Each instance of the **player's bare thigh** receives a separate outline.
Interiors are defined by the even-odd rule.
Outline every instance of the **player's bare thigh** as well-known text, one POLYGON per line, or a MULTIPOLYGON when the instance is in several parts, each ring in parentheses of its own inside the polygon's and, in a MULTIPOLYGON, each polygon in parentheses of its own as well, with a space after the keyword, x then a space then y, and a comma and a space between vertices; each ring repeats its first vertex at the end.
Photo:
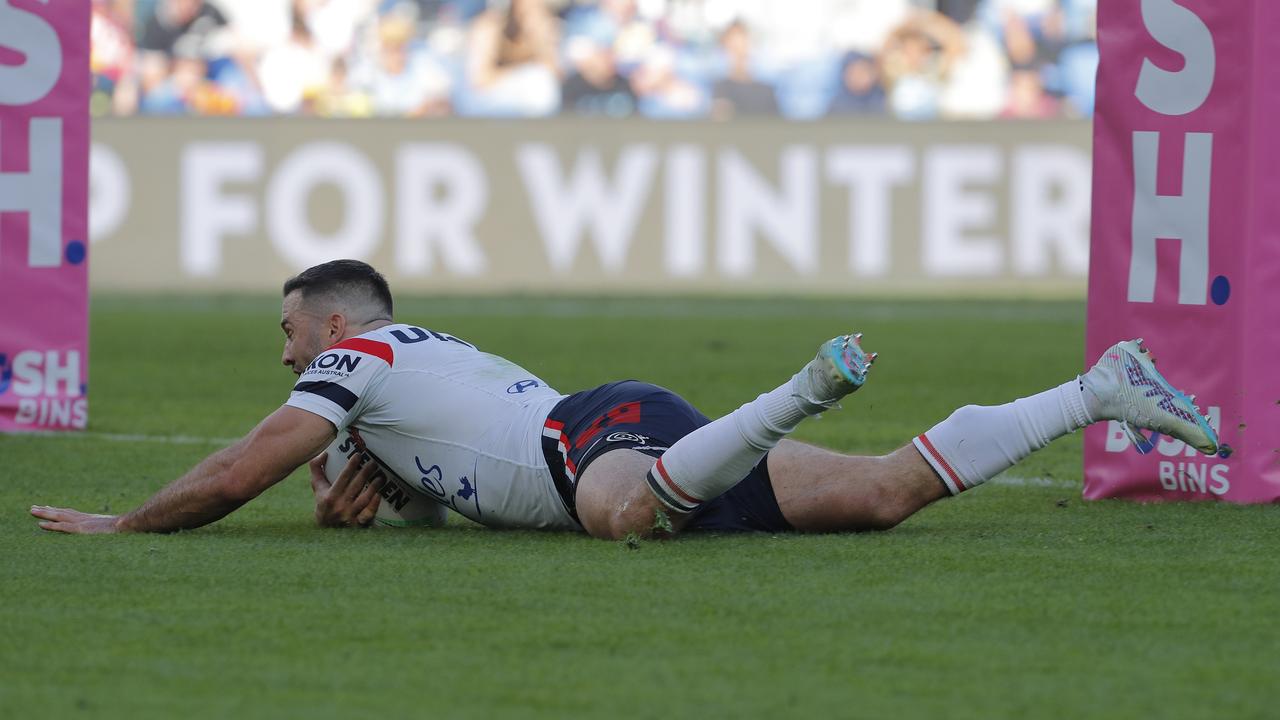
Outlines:
MULTIPOLYGON (((917 451, 910 444, 885 456, 859 456, 847 455, 785 439, 768 455, 768 467, 773 490, 784 518, 799 532, 833 532, 889 529, 923 507, 947 494, 944 487, 917 451)), ((644 477, 655 461, 652 457, 636 450, 620 449, 602 454, 585 469, 579 478, 576 495, 577 512, 584 527, 594 538, 619 539, 631 532, 644 536, 651 536, 658 512, 666 513, 676 531, 689 519, 666 509, 650 491, 644 477)))
POLYGON ((926 505, 945 496, 945 488, 911 444, 885 456, 864 456, 846 455, 796 441, 784 440, 768 455, 768 467, 773 490, 784 518, 796 529, 803 532, 829 532, 879 530, 893 527, 926 505))
POLYGON ((648 488, 645 477, 655 461, 653 457, 632 449, 617 449, 601 454, 579 475, 575 497, 577 513, 584 528, 594 537, 606 539, 621 539, 631 532, 646 538, 651 535, 659 512, 665 514, 672 524, 674 530, 678 530, 688 518, 666 510, 648 488))

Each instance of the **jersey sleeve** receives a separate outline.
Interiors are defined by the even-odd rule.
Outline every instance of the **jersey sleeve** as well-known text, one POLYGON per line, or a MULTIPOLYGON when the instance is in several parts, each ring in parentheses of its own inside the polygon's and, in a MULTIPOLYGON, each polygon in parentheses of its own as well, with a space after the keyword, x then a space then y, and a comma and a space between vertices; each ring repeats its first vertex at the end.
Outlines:
POLYGON ((300 376, 286 404, 324 417, 340 430, 353 422, 376 400, 374 396, 394 364, 394 356, 391 346, 384 342, 359 337, 346 340, 331 347, 318 355, 300 376))

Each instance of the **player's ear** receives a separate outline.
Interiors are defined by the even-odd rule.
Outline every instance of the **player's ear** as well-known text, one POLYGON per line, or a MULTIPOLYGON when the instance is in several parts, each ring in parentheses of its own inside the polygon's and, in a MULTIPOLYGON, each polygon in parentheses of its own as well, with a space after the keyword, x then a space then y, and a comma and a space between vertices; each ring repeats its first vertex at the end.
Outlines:
POLYGON ((339 313, 332 313, 328 319, 328 328, 330 342, 336 342, 341 340, 344 336, 347 324, 345 316, 339 313))

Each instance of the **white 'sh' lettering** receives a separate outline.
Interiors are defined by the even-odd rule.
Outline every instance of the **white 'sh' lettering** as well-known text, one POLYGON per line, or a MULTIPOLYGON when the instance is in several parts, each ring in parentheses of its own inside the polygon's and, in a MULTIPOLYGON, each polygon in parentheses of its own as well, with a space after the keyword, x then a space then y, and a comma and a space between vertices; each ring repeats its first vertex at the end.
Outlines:
POLYGON ((24 212, 28 214, 28 267, 59 267, 62 256, 62 118, 37 117, 30 120, 28 161, 28 172, 0 172, 0 212, 24 212))
POLYGON ((1212 33, 1202 20, 1193 11, 1170 0, 1142 0, 1141 11, 1144 26, 1157 42, 1182 56, 1185 62, 1183 68, 1177 71, 1169 71, 1158 67, 1148 58, 1144 59, 1135 89, 1135 96, 1148 108, 1163 115, 1176 116, 1187 114, 1199 108, 1209 96, 1213 84, 1216 68, 1216 56, 1212 33))
MULTIPOLYGON (((0 212, 24 212, 28 214, 28 267, 59 267, 62 256, 62 119, 36 116, 30 120, 28 144, 28 172, 0 172, 0 212)), ((47 20, 32 11, 13 7, 8 0, 0 0, 0 46, 11 48, 23 58, 18 64, 0 63, 0 106, 22 107, 39 102, 55 87, 62 70, 61 44, 57 33, 47 20)))
POLYGON ((1205 305, 1207 296, 1209 248, 1209 202, 1213 135, 1209 133, 1187 133, 1185 137, 1181 195, 1158 195, 1156 191, 1160 134, 1155 132, 1138 131, 1133 134, 1134 198, 1132 221, 1132 243, 1128 291, 1129 302, 1153 302, 1156 281, 1156 239, 1177 239, 1180 243, 1178 304, 1205 305))
MULTIPOLYGON (((1154 302, 1157 270, 1156 255, 1157 239, 1176 240, 1180 243, 1178 304, 1205 305, 1208 293, 1209 257, 1209 210, 1212 164, 1213 133, 1186 132, 1183 149, 1181 195, 1157 195, 1160 132, 1136 131, 1132 134, 1134 187, 1131 235, 1131 253, 1127 298, 1129 302, 1154 302)), ((1209 96, 1217 69, 1213 34, 1197 14, 1172 0, 1141 0, 1142 23, 1157 42, 1184 57, 1184 68, 1175 72, 1161 69, 1145 58, 1134 93, 1136 98, 1151 111, 1167 116, 1183 116, 1200 108, 1209 96)))

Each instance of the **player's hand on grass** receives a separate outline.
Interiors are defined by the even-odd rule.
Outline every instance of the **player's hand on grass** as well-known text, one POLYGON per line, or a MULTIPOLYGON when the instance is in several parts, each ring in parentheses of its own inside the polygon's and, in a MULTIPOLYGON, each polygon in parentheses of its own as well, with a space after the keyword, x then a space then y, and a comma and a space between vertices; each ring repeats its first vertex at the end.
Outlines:
POLYGON ((87 513, 72 509, 43 506, 32 506, 29 513, 42 521, 37 524, 44 530, 74 534, 97 534, 122 532, 117 523, 120 516, 87 513))
POLYGON ((310 461, 311 482, 316 502, 315 516, 318 525, 322 527, 369 527, 374 521, 381 499, 379 491, 385 481, 385 476, 380 473, 376 462, 363 460, 362 454, 358 453, 352 456, 336 479, 331 483, 324 472, 328 453, 324 453, 310 461))

